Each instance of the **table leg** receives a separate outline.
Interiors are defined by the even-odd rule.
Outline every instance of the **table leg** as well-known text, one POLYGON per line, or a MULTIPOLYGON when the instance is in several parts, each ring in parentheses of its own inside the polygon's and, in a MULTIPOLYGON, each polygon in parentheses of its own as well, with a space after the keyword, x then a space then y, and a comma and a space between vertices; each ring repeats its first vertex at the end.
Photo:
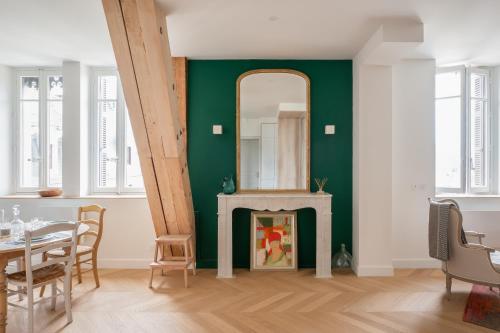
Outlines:
POLYGON ((6 268, 8 261, 3 255, 0 259, 0 333, 5 333, 7 324, 7 289, 6 272, 6 268))

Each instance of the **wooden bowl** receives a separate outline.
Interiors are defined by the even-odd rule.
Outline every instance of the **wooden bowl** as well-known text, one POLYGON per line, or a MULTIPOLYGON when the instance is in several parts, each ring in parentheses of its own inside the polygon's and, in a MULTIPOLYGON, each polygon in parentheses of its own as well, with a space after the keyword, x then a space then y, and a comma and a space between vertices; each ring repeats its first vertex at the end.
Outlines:
POLYGON ((38 193, 41 197, 54 197, 62 195, 62 190, 58 188, 49 188, 47 189, 39 190, 38 193))

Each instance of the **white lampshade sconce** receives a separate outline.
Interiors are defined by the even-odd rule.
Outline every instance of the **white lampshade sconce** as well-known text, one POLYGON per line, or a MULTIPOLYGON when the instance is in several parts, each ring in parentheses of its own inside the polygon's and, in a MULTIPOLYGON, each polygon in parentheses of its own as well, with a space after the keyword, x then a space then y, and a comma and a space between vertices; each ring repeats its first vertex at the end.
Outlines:
POLYGON ((213 125, 212 127, 212 131, 213 135, 222 135, 223 133, 223 129, 222 125, 213 125))
POLYGON ((325 135, 334 135, 335 133, 335 125, 325 125, 325 135))

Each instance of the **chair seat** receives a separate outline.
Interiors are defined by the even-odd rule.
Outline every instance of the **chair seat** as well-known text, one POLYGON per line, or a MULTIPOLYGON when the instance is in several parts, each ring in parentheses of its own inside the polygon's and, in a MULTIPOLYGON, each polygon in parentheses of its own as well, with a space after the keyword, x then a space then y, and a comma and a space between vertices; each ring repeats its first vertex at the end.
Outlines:
MULTIPOLYGON (((37 269, 32 272, 33 276, 33 281, 34 285, 45 282, 61 277, 65 276, 65 265, 61 264, 55 264, 37 269)), ((7 275, 7 279, 11 282, 26 283, 26 271, 21 271, 14 273, 7 275)))
POLYGON ((495 251, 490 253, 490 258, 493 265, 496 270, 500 271, 500 251, 495 251))
MULTIPOLYGON (((92 252, 93 248, 91 246, 79 245, 77 246, 76 255, 81 255, 83 254, 92 252)), ((66 256, 64 250, 60 249, 56 249, 54 250, 49 251, 46 253, 50 256, 56 256, 61 257, 66 256)))

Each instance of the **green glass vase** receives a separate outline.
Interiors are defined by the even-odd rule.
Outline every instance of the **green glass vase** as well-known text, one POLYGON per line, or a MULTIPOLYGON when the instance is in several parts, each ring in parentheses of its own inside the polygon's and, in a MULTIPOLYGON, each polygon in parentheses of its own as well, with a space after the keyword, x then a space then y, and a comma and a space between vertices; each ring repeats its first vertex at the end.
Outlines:
POLYGON ((235 191, 235 186, 234 181, 232 175, 231 175, 223 178, 222 186, 224 195, 225 194, 233 194, 235 191))

